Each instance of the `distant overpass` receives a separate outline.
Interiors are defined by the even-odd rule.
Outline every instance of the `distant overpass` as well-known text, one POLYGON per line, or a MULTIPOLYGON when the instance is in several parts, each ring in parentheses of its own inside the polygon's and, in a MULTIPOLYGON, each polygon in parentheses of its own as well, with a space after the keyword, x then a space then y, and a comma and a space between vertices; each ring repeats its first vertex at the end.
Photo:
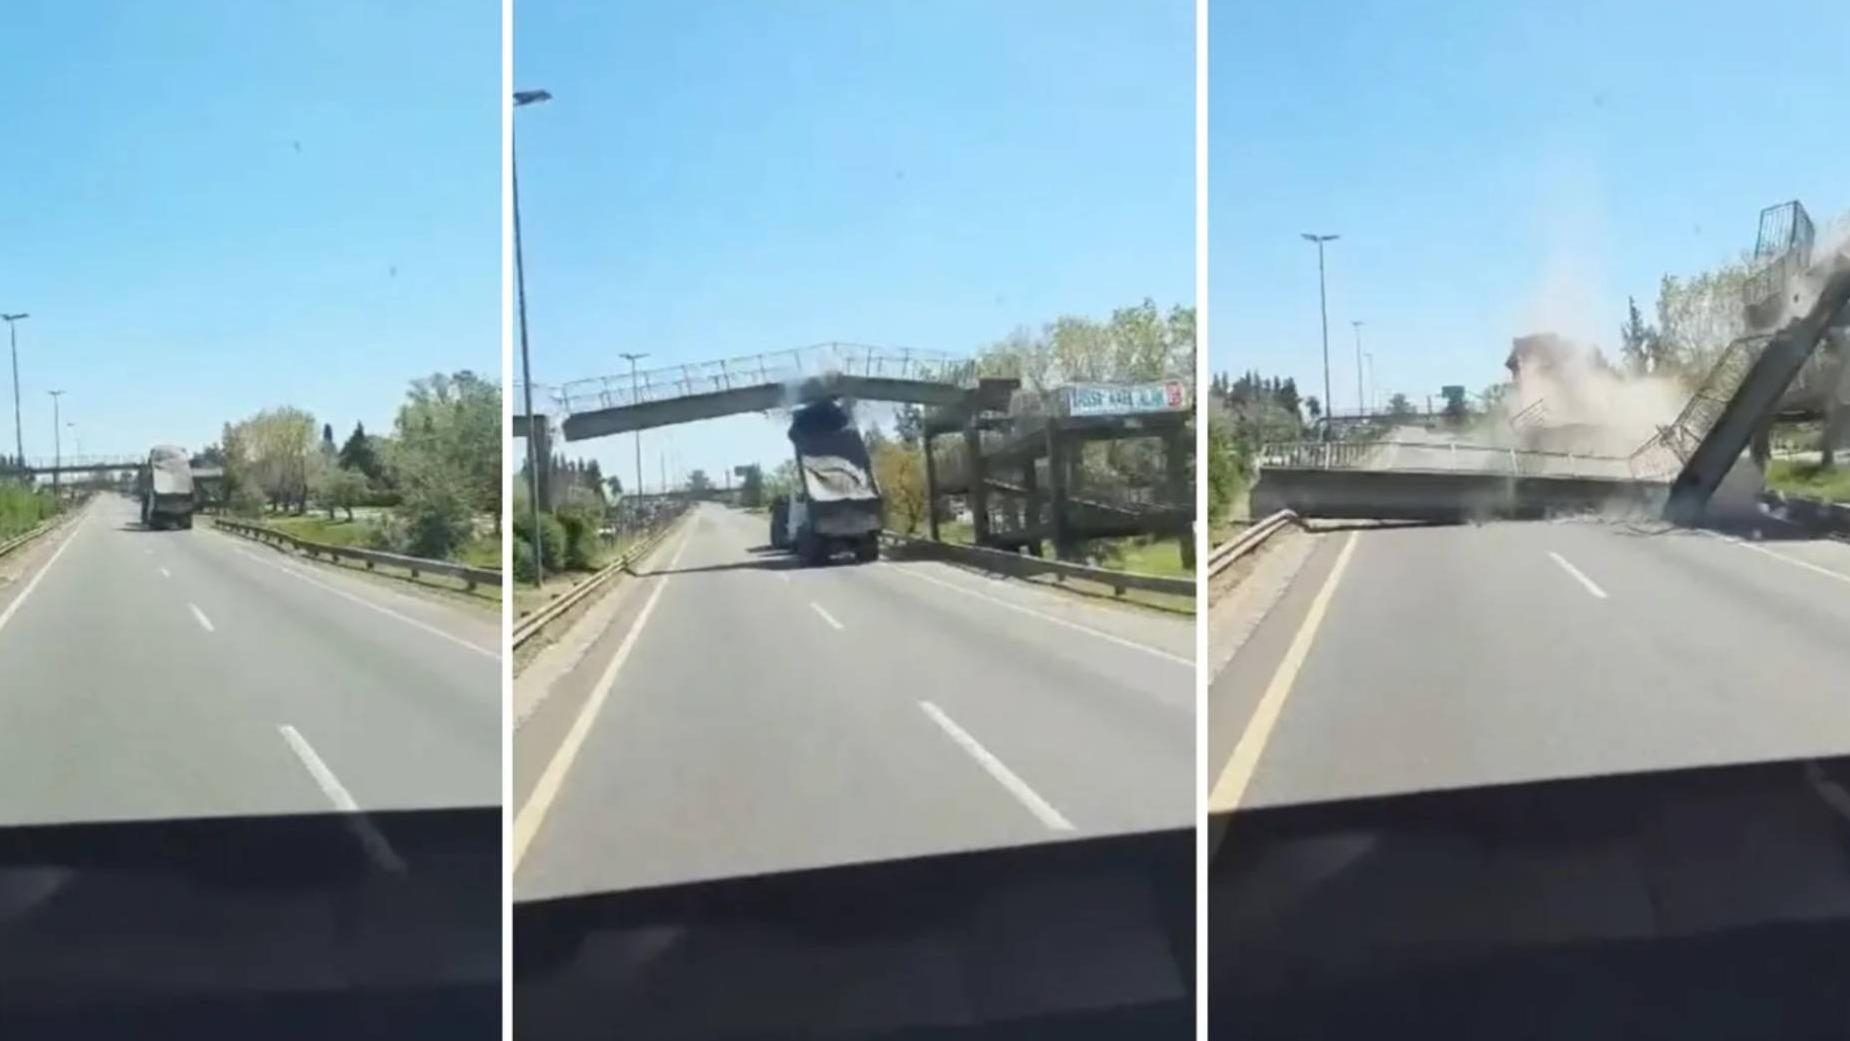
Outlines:
MULTIPOLYGON (((145 455, 130 456, 126 455, 106 454, 100 455, 67 456, 52 458, 27 459, 22 471, 33 476, 45 476, 82 473, 102 473, 138 470, 146 463, 145 455)), ((9 467, 6 472, 17 473, 21 471, 9 467)))
MULTIPOLYGON (((130 456, 114 454, 76 456, 48 459, 27 459, 23 468, 0 470, 0 476, 14 475, 22 472, 33 477, 60 477, 68 475, 86 475, 99 478, 106 478, 119 473, 140 471, 145 465, 145 456, 130 456)), ((222 495, 225 472, 221 466, 193 466, 191 471, 195 482, 207 499, 217 499, 222 495)))

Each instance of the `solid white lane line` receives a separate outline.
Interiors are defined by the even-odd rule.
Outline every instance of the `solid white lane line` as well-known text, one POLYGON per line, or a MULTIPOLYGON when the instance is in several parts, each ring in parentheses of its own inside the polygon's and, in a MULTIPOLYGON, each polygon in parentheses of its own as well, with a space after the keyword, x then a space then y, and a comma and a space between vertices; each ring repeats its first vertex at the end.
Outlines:
POLYGON ((159 567, 158 570, 162 577, 167 578, 171 578, 170 572, 164 567, 159 567))
MULTIPOLYGON (((1352 530, 1344 541, 1333 565, 1307 611, 1209 794, 1208 812, 1224 816, 1239 807, 1313 644, 1342 578, 1354 554, 1360 532, 1352 530)), ((1217 849, 1225 824, 1212 834, 1212 845, 1217 849)))
POLYGON ((277 569, 302 581, 379 613, 388 616, 481 655, 500 661, 499 651, 486 648, 436 627, 318 580, 295 569, 262 559, 237 547, 232 548, 255 561, 277 569))
POLYGON ((1049 829, 1057 831, 1073 831, 1075 826, 1042 798, 1024 781, 952 720, 931 701, 919 701, 919 706, 935 723, 1013 795, 1049 829))
POLYGON ((811 602, 810 605, 815 612, 826 622, 835 629, 839 631, 844 629, 843 625, 833 617, 823 608, 815 602, 811 602))
POLYGON ((513 822, 508 870, 510 876, 516 871, 543 823, 546 814, 561 788, 565 777, 583 744, 600 709, 607 699, 621 669, 676 569, 698 525, 690 524, 685 530, 680 544, 647 600, 604 671, 573 724, 513 822))
POLYGON ((24 602, 30 596, 44 576, 64 553, 77 533, 87 520, 87 516, 81 516, 71 523, 71 528, 57 548, 17 595, 0 612, 0 630, 4 630, 6 625, 24 602))
POLYGON ((1734 536, 1716 535, 1725 541, 1763 554, 1824 576, 1850 583, 1850 576, 1801 559, 1795 558, 1734 536))
POLYGON ((1192 669, 1196 666, 1192 659, 1170 653, 1151 646, 1130 640, 999 598, 883 561, 878 565, 891 572, 943 587, 1052 624, 1081 632, 1112 643, 1149 654, 1192 669))
POLYGON ((1593 596, 1600 599, 1607 599, 1608 595, 1604 590, 1557 552, 1550 551, 1548 555, 1563 569, 1574 578, 1593 596))
POLYGON ((348 815, 347 822, 366 851, 379 866, 389 871, 402 872, 406 866, 384 837, 360 809, 351 796, 302 735, 292 725, 282 724, 277 727, 286 742, 336 809, 348 815))
POLYGON ((207 632, 211 632, 215 631, 211 622, 199 607, 189 602, 188 607, 191 612, 197 621, 207 632))

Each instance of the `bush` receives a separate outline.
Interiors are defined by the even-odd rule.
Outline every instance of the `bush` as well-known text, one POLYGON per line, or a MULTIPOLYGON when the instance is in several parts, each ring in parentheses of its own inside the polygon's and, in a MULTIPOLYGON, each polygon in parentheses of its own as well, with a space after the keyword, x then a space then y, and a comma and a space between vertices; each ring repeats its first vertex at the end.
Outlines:
POLYGON ((20 484, 5 483, 0 485, 0 541, 30 530, 56 512, 56 504, 48 492, 20 484))
POLYGON ((397 509, 397 517, 403 524, 404 553, 430 559, 447 559, 473 535, 473 511, 465 489, 459 481, 429 481, 407 490, 403 504, 397 509))
POLYGON ((240 486, 228 497, 227 508, 233 515, 245 517, 257 517, 261 515, 265 504, 262 496, 255 488, 240 486))
POLYGON ((380 517, 366 529, 365 542, 367 548, 396 553, 406 553, 406 540, 405 525, 397 518, 388 514, 380 517))
POLYGON ((557 516, 557 523, 561 526, 564 536, 564 568, 571 570, 590 570, 596 568, 602 549, 596 514, 578 510, 563 510, 557 516))
POLYGON ((527 541, 516 541, 513 545, 513 571, 515 579, 522 582, 530 582, 534 580, 533 554, 531 543, 527 541))
MULTIPOLYGON (((568 547, 568 539, 566 530, 557 517, 550 514, 540 514, 542 560, 547 572, 552 573, 564 570, 568 547)), ((532 531, 530 514, 523 513, 515 517, 514 534, 516 545, 525 545, 529 560, 528 578, 531 579, 531 567, 532 531)), ((520 566, 517 558, 516 567, 520 566)))

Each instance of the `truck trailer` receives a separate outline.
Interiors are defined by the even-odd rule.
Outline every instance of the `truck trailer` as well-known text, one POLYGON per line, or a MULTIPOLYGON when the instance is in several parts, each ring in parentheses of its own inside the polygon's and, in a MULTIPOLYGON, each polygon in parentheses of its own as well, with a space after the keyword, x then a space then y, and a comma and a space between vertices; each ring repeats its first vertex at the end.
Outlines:
POLYGON ((191 529, 195 502, 195 493, 189 456, 183 448, 162 444, 151 449, 147 464, 138 473, 138 491, 143 526, 150 529, 172 528, 191 529))

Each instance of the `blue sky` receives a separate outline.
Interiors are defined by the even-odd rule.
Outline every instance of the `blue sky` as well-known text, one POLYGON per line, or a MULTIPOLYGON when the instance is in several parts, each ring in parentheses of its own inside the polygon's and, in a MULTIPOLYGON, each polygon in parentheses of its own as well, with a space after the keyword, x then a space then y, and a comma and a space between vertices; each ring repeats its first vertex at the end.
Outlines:
MULTIPOLYGON (((19 327, 26 455, 52 453, 51 388, 64 388, 65 451, 144 453, 157 440, 197 447, 218 438, 222 424, 265 407, 292 403, 332 422, 343 438, 356 420, 385 431, 410 379, 438 370, 500 371, 500 15, 496 0, 386 4, 345 0, 288 3, 196 2, 10 2, 0 80, 8 117, 0 170, 0 309, 32 313, 19 327)), ((0 355, 0 449, 14 450, 10 376, 0 355)))
MULTIPOLYGON (((1104 315, 1149 295, 1164 307, 1193 299, 1193 2, 1038 2, 606 3, 521 0, 515 5, 515 86, 550 90, 555 100, 518 111, 516 123, 534 382, 543 384, 628 371, 618 352, 649 352, 643 366, 698 362, 834 340, 966 353, 1062 314, 1104 315)), ((740 462, 780 463, 789 453, 780 424, 751 415, 644 433, 645 483, 700 466, 716 477, 740 462)), ((563 445, 631 482, 633 445, 627 436, 563 445)))
POLYGON ((1322 396, 1315 250, 1299 232, 1340 233, 1328 250, 1332 389, 1338 408, 1356 407, 1353 319, 1361 319, 1381 399, 1398 390, 1419 401, 1448 382, 1479 390, 1497 379, 1512 336, 1546 328, 1591 338, 1613 353, 1628 293, 1650 317, 1662 274, 1698 272, 1752 248, 1760 208, 1797 197, 1821 226, 1850 207, 1850 136, 1844 133, 1843 11, 1836 3, 1771 0, 1748 7, 1700 0, 1675 5, 1623 3, 1463 4, 1422 1, 1215 5, 1210 11, 1210 354, 1214 370, 1296 376, 1302 392, 1322 396))

